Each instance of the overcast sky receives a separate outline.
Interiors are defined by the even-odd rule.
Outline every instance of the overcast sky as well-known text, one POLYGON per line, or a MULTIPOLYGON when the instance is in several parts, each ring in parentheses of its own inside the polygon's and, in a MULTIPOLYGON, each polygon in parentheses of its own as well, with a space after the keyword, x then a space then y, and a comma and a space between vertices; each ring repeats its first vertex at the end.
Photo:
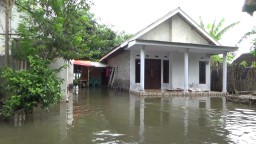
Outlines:
MULTIPOLYGON (((92 8, 92 12, 104 23, 112 26, 113 29, 117 31, 125 31, 126 33, 133 34, 145 27, 175 8, 180 7, 194 20, 199 23, 200 15, 205 23, 212 23, 214 19, 220 20, 221 18, 225 18, 225 25, 238 21, 240 21, 240 24, 225 34, 220 42, 223 45, 233 46, 237 44, 238 40, 256 24, 256 18, 252 17, 246 13, 242 12, 242 6, 245 0, 93 0, 94 4, 92 8)), ((249 46, 250 40, 247 40, 237 46, 241 47, 238 53, 247 52, 249 51, 249 46)))

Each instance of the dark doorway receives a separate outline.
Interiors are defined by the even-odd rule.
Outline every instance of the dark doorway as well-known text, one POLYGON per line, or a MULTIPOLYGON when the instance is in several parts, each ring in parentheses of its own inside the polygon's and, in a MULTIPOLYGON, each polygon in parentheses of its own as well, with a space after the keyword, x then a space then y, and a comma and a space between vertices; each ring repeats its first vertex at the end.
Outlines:
POLYGON ((101 71, 101 86, 107 86, 108 85, 109 75, 109 68, 102 68, 101 71))
POLYGON ((135 81, 136 83, 140 83, 140 59, 136 59, 135 62, 135 81))
POLYGON ((206 84, 206 62, 204 61, 199 61, 199 84, 206 84))
POLYGON ((161 60, 155 59, 145 59, 145 89, 160 89, 161 87, 161 60))

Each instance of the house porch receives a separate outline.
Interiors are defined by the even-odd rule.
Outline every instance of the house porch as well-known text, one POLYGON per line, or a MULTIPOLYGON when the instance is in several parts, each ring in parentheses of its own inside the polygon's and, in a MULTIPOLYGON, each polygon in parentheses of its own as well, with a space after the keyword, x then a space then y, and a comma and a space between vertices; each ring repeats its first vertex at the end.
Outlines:
MULTIPOLYGON (((147 66, 146 61, 147 52, 156 53, 161 53, 169 54, 169 56, 163 56, 166 57, 161 60, 167 59, 169 62, 169 71, 171 75, 169 77, 169 84, 168 88, 182 88, 184 93, 189 92, 190 85, 198 84, 202 86, 204 85, 204 88, 199 89, 205 89, 210 91, 210 76, 208 76, 209 72, 205 72, 210 69, 205 69, 204 72, 207 76, 204 76, 204 80, 202 82, 197 80, 198 76, 192 77, 190 76, 199 73, 195 65, 195 62, 199 62, 203 60, 203 65, 209 65, 209 56, 215 54, 223 54, 223 86, 222 91, 223 93, 227 92, 226 88, 227 82, 227 52, 233 50, 233 47, 227 47, 210 45, 181 43, 171 42, 154 41, 148 40, 135 40, 130 42, 128 46, 125 50, 136 51, 140 53, 135 55, 139 57, 140 63, 139 67, 140 71, 140 78, 139 82, 137 80, 131 79, 131 86, 130 90, 134 91, 138 90, 133 88, 135 87, 137 88, 139 83, 139 88, 140 92, 150 88, 145 87, 145 85, 152 81, 146 81, 146 72, 145 67, 147 66), (193 57, 197 55, 194 64, 189 57, 193 57), (172 65, 174 61, 176 61, 176 65, 172 65), (134 84, 133 84, 134 80, 138 83, 134 84), (193 64, 191 66, 191 61, 193 64), (193 78, 193 81, 190 79, 193 78), (193 68, 194 70, 190 69, 193 68), (180 78, 176 77, 179 76, 180 78)), ((167 89, 163 85, 163 74, 159 77, 161 77, 161 82, 162 84, 160 89, 167 89)), ((161 68, 157 68, 162 70, 160 71, 162 74, 163 67, 163 62, 161 68)), ((154 76, 154 72, 155 71, 151 72, 151 77, 154 76)), ((132 67, 133 62, 130 66, 132 67)), ((132 69, 131 73, 134 71, 132 69)), ((151 82, 155 83, 154 81, 151 82)), ((152 65, 152 63, 149 64, 152 65)))

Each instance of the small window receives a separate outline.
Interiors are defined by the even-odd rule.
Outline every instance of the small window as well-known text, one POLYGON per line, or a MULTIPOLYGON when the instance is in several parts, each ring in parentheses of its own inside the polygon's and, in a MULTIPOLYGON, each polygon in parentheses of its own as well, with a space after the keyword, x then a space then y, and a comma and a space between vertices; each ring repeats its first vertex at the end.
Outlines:
POLYGON ((199 84, 206 84, 206 62, 204 61, 199 61, 199 84))
POLYGON ((135 62, 135 83, 140 83, 140 59, 136 59, 135 62))
POLYGON ((169 83, 169 61, 168 60, 164 60, 163 63, 163 83, 169 83))

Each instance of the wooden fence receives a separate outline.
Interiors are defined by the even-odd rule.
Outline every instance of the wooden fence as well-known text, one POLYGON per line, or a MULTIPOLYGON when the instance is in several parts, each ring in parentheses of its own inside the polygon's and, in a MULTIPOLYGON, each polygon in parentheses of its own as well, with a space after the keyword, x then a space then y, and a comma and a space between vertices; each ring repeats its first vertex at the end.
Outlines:
MULTIPOLYGON (((229 65, 228 67, 227 78, 228 86, 227 84, 227 89, 229 93, 232 93, 236 91, 251 91, 256 90, 256 68, 251 68, 249 67, 245 68, 241 66, 237 65, 229 65)), ((222 65, 218 65, 220 66, 213 66, 211 69, 211 90, 214 91, 222 91, 222 65)))

